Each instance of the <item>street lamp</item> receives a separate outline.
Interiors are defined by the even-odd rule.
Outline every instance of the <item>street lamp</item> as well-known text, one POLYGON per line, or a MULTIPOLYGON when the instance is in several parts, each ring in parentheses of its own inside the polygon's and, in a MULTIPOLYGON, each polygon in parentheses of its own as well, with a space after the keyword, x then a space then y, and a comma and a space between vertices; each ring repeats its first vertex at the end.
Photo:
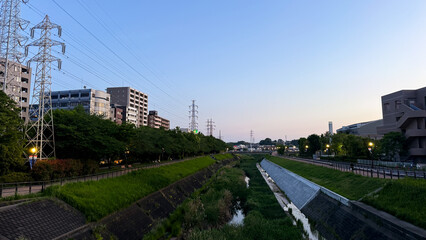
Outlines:
POLYGON ((368 144, 369 148, 368 146, 368 149, 370 153, 372 164, 372 169, 374 165, 373 163, 372 150, 373 146, 374 148, 374 143, 370 141, 368 144))
POLYGON ((326 145, 327 154, 330 155, 329 150, 330 146, 331 145, 327 144, 326 145))
POLYGON ((30 149, 30 151, 32 154, 29 159, 30 167, 32 170, 32 166, 36 165, 35 164, 35 163, 37 156, 35 155, 37 151, 37 149, 38 148, 34 147, 30 149))

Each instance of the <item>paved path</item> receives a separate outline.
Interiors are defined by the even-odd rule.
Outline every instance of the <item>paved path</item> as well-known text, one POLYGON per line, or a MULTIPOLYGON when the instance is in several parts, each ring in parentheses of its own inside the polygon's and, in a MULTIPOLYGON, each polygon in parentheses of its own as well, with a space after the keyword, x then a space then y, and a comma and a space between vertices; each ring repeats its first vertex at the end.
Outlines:
POLYGON ((24 195, 32 193, 38 193, 42 191, 46 188, 50 186, 59 185, 63 185, 67 183, 75 182, 96 181, 103 179, 110 178, 118 177, 129 173, 135 171, 146 169, 159 167, 186 161, 195 158, 187 158, 182 160, 170 161, 141 167, 129 168, 117 171, 104 173, 100 173, 95 175, 78 177, 67 179, 57 180, 50 182, 13 183, 0 185, 4 187, 0 189, 1 192, 0 197, 8 197, 16 195, 24 195))

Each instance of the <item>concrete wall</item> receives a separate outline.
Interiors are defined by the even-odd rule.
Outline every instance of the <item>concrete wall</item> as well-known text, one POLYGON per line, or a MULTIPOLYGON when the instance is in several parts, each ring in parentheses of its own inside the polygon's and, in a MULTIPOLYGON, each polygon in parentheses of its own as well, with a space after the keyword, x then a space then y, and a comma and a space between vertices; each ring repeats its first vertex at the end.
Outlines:
POLYGON ((262 167, 270 176, 276 183, 286 194, 293 203, 300 209, 301 209, 313 199, 321 192, 347 206, 349 206, 349 200, 346 198, 323 187, 316 184, 276 164, 265 159, 260 163, 262 167))

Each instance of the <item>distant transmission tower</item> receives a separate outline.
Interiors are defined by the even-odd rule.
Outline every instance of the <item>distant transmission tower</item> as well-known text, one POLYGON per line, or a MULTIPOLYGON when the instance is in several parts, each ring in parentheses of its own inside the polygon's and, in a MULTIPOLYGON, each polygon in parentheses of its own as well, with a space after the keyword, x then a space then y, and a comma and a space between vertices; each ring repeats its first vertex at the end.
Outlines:
POLYGON ((51 46, 62 45, 62 52, 65 53, 65 44, 51 39, 51 35, 50 31, 56 27, 58 30, 58 35, 60 38, 62 30, 60 26, 50 22, 49 17, 46 15, 42 22, 38 24, 31 29, 31 37, 33 38, 35 29, 41 29, 41 34, 39 39, 34 41, 25 47, 25 53, 28 54, 28 46, 38 46, 39 50, 37 54, 30 59, 27 63, 29 68, 31 62, 37 62, 32 99, 32 103, 30 107, 30 120, 32 120, 26 130, 25 135, 28 140, 27 147, 36 147, 37 151, 37 157, 40 159, 47 159, 51 157, 56 157, 55 150, 52 104, 51 99, 51 86, 52 82, 51 75, 51 62, 57 61, 59 70, 61 67, 61 60, 51 55, 51 46))
POLYGON ((250 151, 252 151, 253 136, 254 136, 253 130, 251 130, 250 133, 250 151))
POLYGON ((213 136, 213 132, 215 128, 215 127, 214 123, 212 119, 208 119, 207 122, 207 135, 209 136, 213 136))
POLYGON ((15 65, 14 63, 22 63, 24 58, 22 47, 26 44, 27 38, 21 34, 21 30, 25 30, 29 22, 20 18, 20 6, 21 2, 25 3, 28 1, 18 0, 2 0, 0 8, 0 67, 1 70, 0 75, 0 81, 1 89, 8 95, 14 99, 17 103, 21 102, 19 97, 21 92, 21 80, 17 81, 16 74, 10 74, 10 72, 15 65))
POLYGON ((195 105, 195 100, 192 100, 192 105, 189 106, 190 110, 189 112, 190 114, 189 118, 190 118, 189 128, 191 132, 199 131, 198 130, 198 125, 197 121, 198 117, 198 107, 199 106, 195 105))

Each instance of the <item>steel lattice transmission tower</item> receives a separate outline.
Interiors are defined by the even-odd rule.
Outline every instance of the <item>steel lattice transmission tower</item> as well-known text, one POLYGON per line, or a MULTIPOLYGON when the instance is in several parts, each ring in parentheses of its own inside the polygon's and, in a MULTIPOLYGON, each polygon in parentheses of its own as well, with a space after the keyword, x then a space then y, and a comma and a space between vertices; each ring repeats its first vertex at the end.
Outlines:
POLYGON ((22 63, 24 59, 23 48, 28 38, 20 33, 28 26, 29 22, 20 18, 20 6, 21 2, 25 3, 28 1, 18 0, 1 0, 0 11, 0 63, 1 67, 0 80, 1 89, 8 95, 12 97, 16 102, 20 102, 19 96, 21 91, 21 80, 17 81, 13 74, 9 74, 15 63, 22 63))
POLYGON ((215 128, 215 127, 214 123, 212 119, 208 119, 207 122, 207 135, 209 136, 213 136, 213 132, 215 128))
POLYGON ((65 53, 65 44, 51 39, 51 30, 57 28, 59 37, 61 36, 62 28, 58 25, 50 22, 49 17, 46 15, 42 22, 31 28, 31 36, 33 39, 35 29, 41 30, 40 38, 27 45, 25 49, 26 56, 28 53, 28 46, 38 46, 40 51, 27 62, 28 68, 32 62, 37 62, 35 74, 33 93, 30 109, 30 120, 34 120, 28 124, 25 134, 28 140, 27 147, 37 147, 37 157, 40 159, 47 159, 52 157, 56 157, 55 150, 54 132, 53 123, 53 115, 51 97, 51 86, 52 82, 51 75, 51 63, 57 60, 59 70, 61 67, 61 60, 51 55, 51 47, 58 45, 62 45, 62 52, 65 53))
POLYGON ((192 105, 189 106, 190 109, 189 114, 190 112, 189 120, 190 118, 189 128, 191 132, 197 131, 198 129, 198 125, 197 121, 198 117, 198 107, 199 106, 195 105, 195 100, 192 100, 192 105))

